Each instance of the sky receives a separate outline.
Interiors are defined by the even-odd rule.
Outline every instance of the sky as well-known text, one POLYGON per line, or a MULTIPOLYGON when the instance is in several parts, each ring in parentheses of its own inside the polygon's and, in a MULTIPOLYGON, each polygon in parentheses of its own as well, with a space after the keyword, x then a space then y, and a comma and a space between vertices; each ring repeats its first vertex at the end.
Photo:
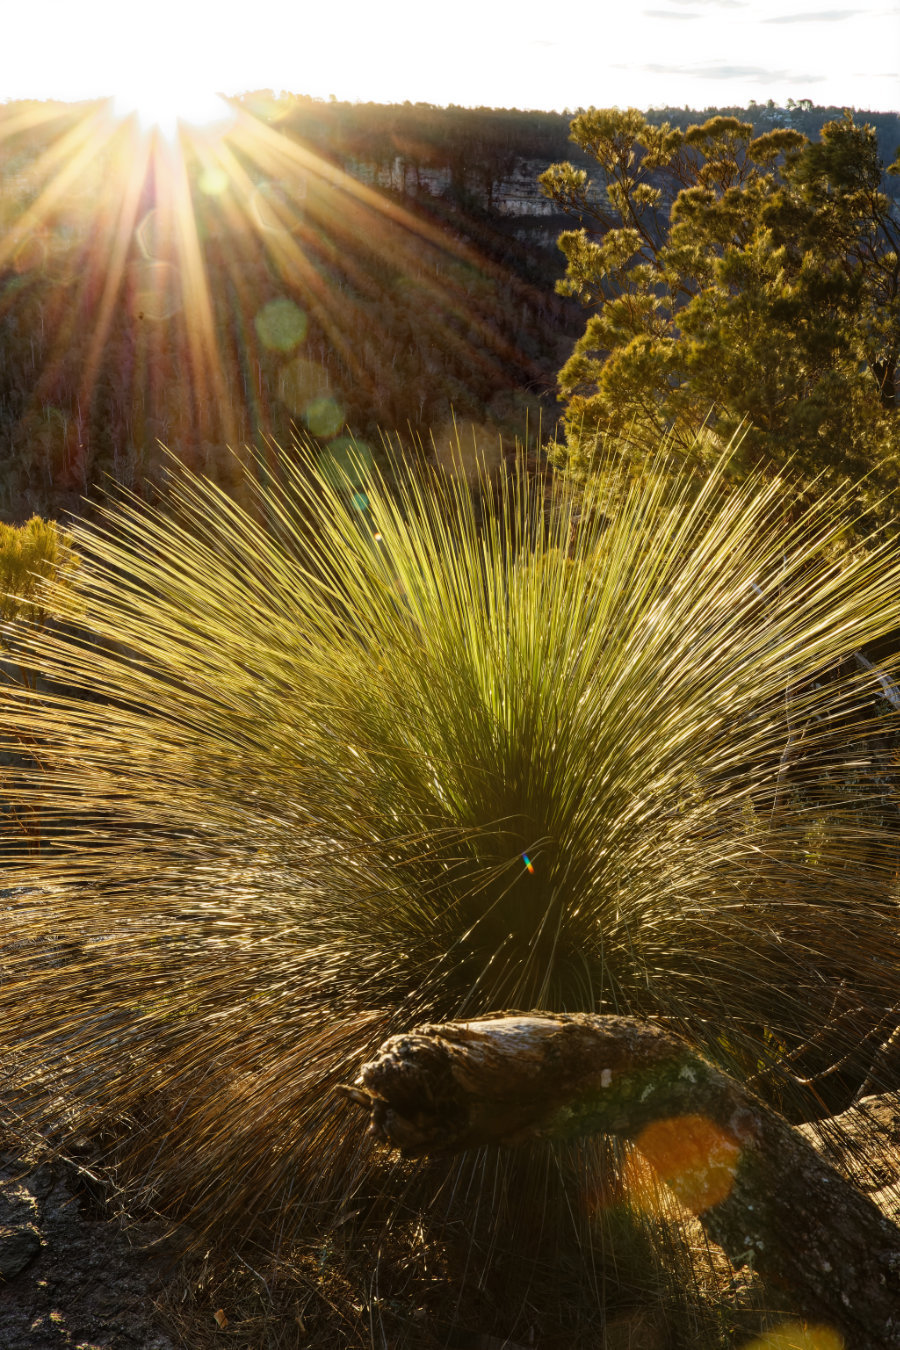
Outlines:
POLYGON ((440 5, 419 0, 206 0, 1 0, 0 102, 23 97, 76 99, 115 95, 120 106, 152 107, 203 120, 211 93, 267 88, 328 98, 564 110, 592 106, 719 106, 807 98, 816 103, 884 111, 900 109, 900 0, 849 7, 846 0, 647 0, 646 7, 627 0, 451 0, 440 5))

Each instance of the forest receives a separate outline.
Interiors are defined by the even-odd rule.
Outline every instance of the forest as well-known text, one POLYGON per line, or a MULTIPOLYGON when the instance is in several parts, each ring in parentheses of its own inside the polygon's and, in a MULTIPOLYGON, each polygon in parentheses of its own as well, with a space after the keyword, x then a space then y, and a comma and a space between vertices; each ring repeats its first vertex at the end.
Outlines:
POLYGON ((900 1345, 900 577, 895 506, 900 474, 900 159, 897 116, 794 103, 719 109, 529 111, 347 104, 256 90, 233 100, 225 130, 150 136, 103 104, 7 104, 0 115, 0 1138, 0 1344, 19 1350, 51 1347, 294 1350, 897 1350, 900 1345))

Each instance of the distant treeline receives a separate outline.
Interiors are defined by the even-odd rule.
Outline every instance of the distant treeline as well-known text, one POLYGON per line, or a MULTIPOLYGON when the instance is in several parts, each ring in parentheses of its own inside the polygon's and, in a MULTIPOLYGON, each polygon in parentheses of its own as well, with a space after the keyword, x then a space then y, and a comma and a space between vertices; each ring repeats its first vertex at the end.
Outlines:
MULTIPOLYGON (((485 206, 521 163, 535 161, 550 163, 563 159, 585 164, 589 162, 569 139, 569 125, 578 108, 559 113, 531 110, 434 106, 427 103, 384 104, 325 101, 262 90, 240 96, 240 103, 346 165, 356 161, 387 170, 398 156, 408 161, 412 174, 442 171, 449 175, 455 197, 469 196, 485 206)), ((751 102, 749 107, 666 108, 644 110, 651 123, 668 122, 681 130, 717 115, 735 116, 752 123, 755 136, 779 126, 790 126, 814 140, 825 123, 842 115, 842 106, 815 106, 807 98, 781 105, 751 102)), ((900 144, 900 116, 894 112, 856 111, 856 120, 875 126, 882 158, 890 163, 900 144)), ((603 91, 598 89, 598 106, 604 106, 603 91)), ((900 181, 892 185, 900 194, 900 181)))

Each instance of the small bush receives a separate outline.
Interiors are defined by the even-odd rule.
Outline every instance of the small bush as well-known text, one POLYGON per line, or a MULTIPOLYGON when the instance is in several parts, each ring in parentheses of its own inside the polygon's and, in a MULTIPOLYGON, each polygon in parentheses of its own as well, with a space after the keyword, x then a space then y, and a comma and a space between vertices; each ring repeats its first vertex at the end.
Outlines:
POLYGON ((711 1056, 799 1115, 812 1108, 793 1070, 814 1060, 827 1070, 880 1028, 899 997, 892 780, 870 737, 878 680, 846 657, 900 626, 900 563, 889 544, 843 549, 852 522, 841 494, 794 512, 785 484, 755 480, 731 489, 720 472, 690 491, 661 465, 637 484, 607 477, 576 500, 519 465, 473 491, 464 474, 394 471, 390 482, 367 461, 342 482, 309 451, 271 457, 246 511, 206 480, 177 471, 165 508, 124 501, 75 534, 81 565, 71 627, 31 633, 27 653, 58 693, 9 703, 2 723, 47 745, 44 766, 18 787, 53 824, 54 847, 10 872, 0 963, 0 1029, 7 1096, 32 1123, 60 1134, 125 1128, 133 1183, 157 1203, 183 1203, 198 1226, 245 1233, 264 1220, 281 1233, 360 1183, 371 1153, 332 1092, 385 1037, 412 1024, 506 1007, 619 1011, 667 1019, 711 1056))

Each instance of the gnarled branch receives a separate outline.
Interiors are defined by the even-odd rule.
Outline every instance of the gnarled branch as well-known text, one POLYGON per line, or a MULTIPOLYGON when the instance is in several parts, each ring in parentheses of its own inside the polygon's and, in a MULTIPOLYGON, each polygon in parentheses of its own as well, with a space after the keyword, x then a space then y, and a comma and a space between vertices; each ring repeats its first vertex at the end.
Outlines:
POLYGON ((410 1156, 454 1152, 487 1144, 510 1145, 534 1138, 563 1139, 603 1131, 633 1140, 668 1179, 691 1195, 703 1227, 737 1265, 751 1257, 763 1278, 788 1292, 800 1313, 832 1327, 845 1338, 847 1350, 897 1350, 900 1345, 900 1230, 833 1168, 773 1110, 695 1053, 684 1041, 655 1024, 614 1016, 525 1014, 425 1026, 387 1040, 346 1094, 369 1112, 371 1133, 410 1156), (687 1135, 694 1141, 688 1182, 666 1163, 667 1150, 687 1135))

